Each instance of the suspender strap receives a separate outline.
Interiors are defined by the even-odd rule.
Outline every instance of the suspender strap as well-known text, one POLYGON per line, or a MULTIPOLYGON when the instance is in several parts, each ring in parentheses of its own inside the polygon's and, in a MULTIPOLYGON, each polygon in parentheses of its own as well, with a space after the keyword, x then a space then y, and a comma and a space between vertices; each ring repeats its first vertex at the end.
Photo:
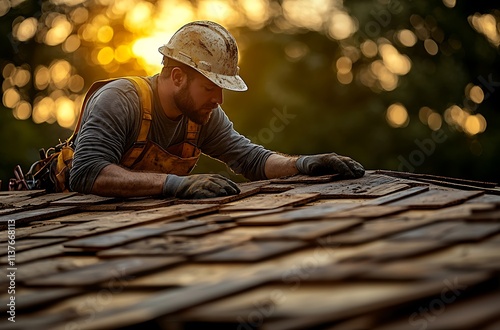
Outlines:
POLYGON ((131 81, 135 86, 139 95, 141 114, 141 125, 139 133, 135 143, 129 150, 122 161, 122 166, 131 167, 141 155, 147 142, 152 120, 152 110, 153 106, 152 97, 153 94, 149 83, 144 78, 138 77, 124 77, 131 81))
MULTIPOLYGON (((141 77, 129 76, 122 79, 127 79, 133 83, 138 91, 140 100, 142 117, 143 121, 141 125, 141 129, 137 141, 146 141, 152 117, 152 94, 150 86, 146 79, 141 77)), ((114 79, 101 80, 93 83, 87 92, 83 101, 77 124, 74 129, 73 133, 67 141, 70 142, 74 140, 80 128, 84 110, 91 96, 99 89, 108 83, 118 79, 114 78, 114 79)))
POLYGON ((139 95, 142 118, 142 121, 140 131, 136 141, 136 143, 146 143, 149 132, 152 119, 152 109, 153 105, 152 98, 152 93, 151 88, 149 84, 144 78, 138 77, 125 77, 134 83, 139 95))
POLYGON ((201 127, 199 124, 197 124, 190 120, 188 120, 185 137, 185 142, 183 146, 182 153, 182 157, 185 158, 192 157, 196 156, 197 152, 197 146, 196 148, 201 127))

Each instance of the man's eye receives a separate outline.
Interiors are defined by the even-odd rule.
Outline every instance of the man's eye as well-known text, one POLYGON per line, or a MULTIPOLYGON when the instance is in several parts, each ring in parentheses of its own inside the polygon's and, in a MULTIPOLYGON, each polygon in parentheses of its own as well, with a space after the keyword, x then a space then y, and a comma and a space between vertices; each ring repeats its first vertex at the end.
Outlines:
POLYGON ((207 92, 211 92, 215 89, 212 87, 205 87, 205 89, 207 92))

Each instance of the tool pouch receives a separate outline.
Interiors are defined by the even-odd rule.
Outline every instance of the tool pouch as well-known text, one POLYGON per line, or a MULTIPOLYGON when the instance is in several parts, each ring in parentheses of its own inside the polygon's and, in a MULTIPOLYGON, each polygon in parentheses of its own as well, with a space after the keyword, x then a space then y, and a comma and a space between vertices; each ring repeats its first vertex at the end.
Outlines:
POLYGON ((69 192, 69 174, 72 164, 74 150, 71 142, 67 141, 45 151, 41 148, 40 153, 41 159, 32 164, 28 172, 24 175, 19 165, 14 170, 15 178, 11 179, 9 183, 9 190, 45 190, 49 193, 58 192, 69 192))
MULTIPOLYGON (((83 102, 77 124, 72 135, 66 141, 61 143, 54 147, 50 148, 46 151, 43 149, 40 150, 40 159, 31 166, 29 171, 24 175, 20 166, 18 164, 14 170, 15 178, 9 180, 9 190, 26 190, 43 189, 50 193, 55 192, 69 192, 69 173, 72 166, 74 150, 74 142, 80 128, 83 110, 91 95, 100 88, 110 82, 116 80, 116 78, 95 82, 87 92, 83 102)), ((151 90, 146 78, 140 77, 122 77, 133 83, 138 91, 141 102, 141 112, 147 107, 152 110, 151 90)), ((146 131, 146 137, 148 132, 146 131)))

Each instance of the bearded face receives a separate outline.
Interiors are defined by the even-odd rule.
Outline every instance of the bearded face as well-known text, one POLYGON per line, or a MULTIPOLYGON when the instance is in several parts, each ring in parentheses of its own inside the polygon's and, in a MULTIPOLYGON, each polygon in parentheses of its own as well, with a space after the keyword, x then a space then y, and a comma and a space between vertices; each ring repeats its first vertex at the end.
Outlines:
POLYGON ((202 125, 206 124, 209 120, 212 112, 218 105, 213 103, 209 101, 202 103, 199 107, 192 96, 191 91, 191 81, 187 80, 189 81, 174 95, 174 101, 177 108, 186 116, 192 121, 198 124, 202 125))

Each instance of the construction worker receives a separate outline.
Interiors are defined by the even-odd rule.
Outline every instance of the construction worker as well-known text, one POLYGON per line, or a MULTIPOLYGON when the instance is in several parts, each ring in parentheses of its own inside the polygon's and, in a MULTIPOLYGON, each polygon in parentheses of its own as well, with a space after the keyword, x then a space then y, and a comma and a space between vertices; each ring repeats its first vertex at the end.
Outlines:
POLYGON ((234 182, 220 175, 212 174, 188 175, 195 165, 201 152, 224 162, 234 171, 252 180, 268 179, 298 174, 317 175, 338 173, 345 178, 356 178, 364 175, 364 169, 357 161, 333 153, 307 156, 288 156, 273 152, 255 144, 234 130, 233 125, 220 106, 223 102, 223 90, 244 91, 248 88, 239 75, 237 46, 233 36, 223 27, 211 21, 196 21, 183 26, 175 33, 167 44, 158 49, 163 56, 163 67, 160 74, 145 78, 152 92, 152 107, 150 116, 140 109, 144 102, 136 85, 129 79, 118 79, 108 82, 91 94, 84 107, 79 131, 74 145, 75 151, 69 182, 71 190, 105 196, 127 197, 161 195, 182 198, 203 198, 239 194, 239 188, 234 182))

